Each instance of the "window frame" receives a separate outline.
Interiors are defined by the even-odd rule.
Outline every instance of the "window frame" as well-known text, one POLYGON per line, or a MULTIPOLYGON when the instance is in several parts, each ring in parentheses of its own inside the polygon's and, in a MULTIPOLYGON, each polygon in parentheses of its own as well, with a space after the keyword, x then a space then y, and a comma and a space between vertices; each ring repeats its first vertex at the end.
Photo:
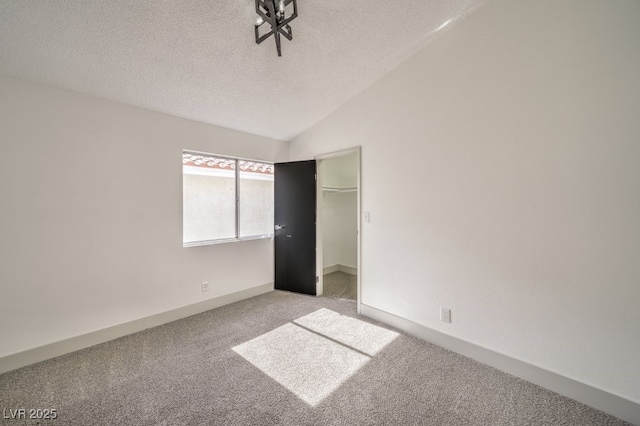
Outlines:
POLYGON ((182 175, 183 179, 182 192, 182 201, 183 213, 182 217, 183 233, 183 247, 194 247, 208 245, 212 245, 263 239, 274 239, 274 232, 273 225, 270 233, 240 237, 240 213, 241 209, 240 202, 240 172, 239 161, 246 161, 272 165, 276 164, 269 161, 236 157, 186 149, 182 149, 182 159, 187 154, 231 160, 235 162, 235 167, 234 171, 235 179, 235 237, 195 241, 189 242, 184 242, 184 162, 182 165, 182 175))

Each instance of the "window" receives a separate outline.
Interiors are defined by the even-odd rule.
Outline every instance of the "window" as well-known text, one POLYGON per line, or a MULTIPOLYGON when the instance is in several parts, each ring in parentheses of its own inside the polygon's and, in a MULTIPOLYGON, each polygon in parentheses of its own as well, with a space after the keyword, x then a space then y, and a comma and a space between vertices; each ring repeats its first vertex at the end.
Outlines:
POLYGON ((211 155, 187 151, 183 151, 183 245, 188 246, 246 239, 271 237, 273 232, 274 169, 273 164, 211 155))

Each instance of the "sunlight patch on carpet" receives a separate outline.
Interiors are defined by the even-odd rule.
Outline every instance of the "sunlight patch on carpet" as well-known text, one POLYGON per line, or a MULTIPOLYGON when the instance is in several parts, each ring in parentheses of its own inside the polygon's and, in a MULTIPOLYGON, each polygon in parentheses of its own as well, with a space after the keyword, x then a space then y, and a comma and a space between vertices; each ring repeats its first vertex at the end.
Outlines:
POLYGON ((344 316, 323 308, 237 346, 231 349, 311 406, 316 406, 363 366, 377 353, 399 334, 352 318, 344 316))
POLYGON ((368 357, 292 324, 287 324, 233 348, 233 350, 310 405, 315 406, 325 398, 368 361, 368 357))
POLYGON ((345 316, 325 308, 319 310, 298 319, 293 322, 297 324, 337 341, 366 354, 374 356, 398 336, 398 333, 383 328, 351 317, 345 316))

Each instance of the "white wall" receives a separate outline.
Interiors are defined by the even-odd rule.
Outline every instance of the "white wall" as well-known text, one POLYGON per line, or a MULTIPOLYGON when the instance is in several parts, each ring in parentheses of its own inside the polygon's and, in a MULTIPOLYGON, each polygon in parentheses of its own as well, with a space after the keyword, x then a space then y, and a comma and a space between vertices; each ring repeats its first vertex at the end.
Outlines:
POLYGON ((322 196, 321 217, 323 241, 323 264, 324 268, 341 265, 356 269, 357 265, 357 192, 333 192, 334 189, 344 190, 357 188, 357 154, 343 156, 322 160, 320 164, 321 172, 322 187, 330 190, 323 190, 322 196))
POLYGON ((322 170, 322 185, 325 187, 346 189, 357 187, 357 174, 358 166, 357 161, 359 157, 355 154, 350 154, 333 158, 322 160, 321 164, 322 170))
POLYGON ((640 403, 640 142, 640 2, 595 0, 494 0, 294 141, 291 147, 293 161, 354 146, 362 145, 362 210, 371 212, 371 223, 362 224, 362 299, 363 303, 640 403), (439 306, 452 308, 452 324, 439 321, 439 306))
POLYGON ((271 239, 189 248, 182 248, 182 149, 188 149, 269 161, 288 159, 289 144, 157 113, 70 92, 8 78, 0 77, 0 297, 0 357, 223 295, 273 282, 273 245, 271 239), (201 292, 200 283, 207 280, 211 289, 206 293, 201 292))
POLYGON ((352 192, 324 192, 322 205, 323 223, 322 227, 323 233, 323 267, 329 267, 336 265, 341 265, 357 269, 357 192, 352 192))

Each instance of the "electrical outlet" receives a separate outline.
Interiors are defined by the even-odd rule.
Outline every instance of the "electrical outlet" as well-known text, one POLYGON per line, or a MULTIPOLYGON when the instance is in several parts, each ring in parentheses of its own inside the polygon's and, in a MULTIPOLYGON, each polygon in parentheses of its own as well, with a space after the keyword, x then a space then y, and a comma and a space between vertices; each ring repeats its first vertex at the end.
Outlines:
POLYGON ((202 292, 207 292, 209 289, 209 283, 207 282, 202 282, 201 286, 202 292))
POLYGON ((451 323, 451 310, 447 308, 441 308, 440 311, 440 317, 441 321, 448 323, 451 323))

